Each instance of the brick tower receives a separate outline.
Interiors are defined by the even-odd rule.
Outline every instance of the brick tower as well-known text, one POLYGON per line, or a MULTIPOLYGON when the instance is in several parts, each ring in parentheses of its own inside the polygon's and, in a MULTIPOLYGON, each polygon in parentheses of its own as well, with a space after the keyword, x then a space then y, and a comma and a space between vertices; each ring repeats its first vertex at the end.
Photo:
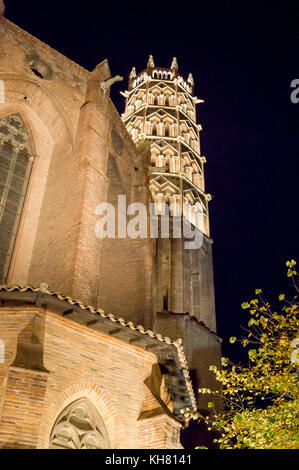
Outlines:
POLYGON ((196 104, 203 101, 192 95, 194 83, 192 75, 190 73, 186 82, 178 73, 178 67, 176 58, 173 59, 170 69, 155 66, 151 55, 146 69, 137 75, 134 67, 130 74, 128 91, 122 93, 126 98, 126 105, 125 112, 122 116, 124 122, 135 143, 144 139, 148 140, 151 144, 151 179, 150 188, 153 201, 160 203, 165 202, 170 205, 178 202, 185 205, 185 216, 206 235, 209 236, 208 202, 212 196, 205 193, 204 176, 204 165, 206 158, 200 154, 200 135, 201 125, 196 123, 196 104))
POLYGON ((187 358, 193 374, 195 390, 212 379, 208 370, 209 365, 216 362, 220 354, 219 340, 215 334, 216 330, 212 252, 212 241, 210 237, 208 203, 212 195, 205 193, 204 172, 205 157, 201 155, 200 142, 201 125, 196 123, 196 104, 203 101, 193 95, 194 81, 191 72, 186 80, 179 75, 177 60, 173 58, 170 68, 156 67, 152 56, 150 56, 145 70, 137 74, 134 66, 130 74, 128 90, 120 93, 126 98, 125 111, 122 116, 123 121, 135 144, 146 141, 150 144, 150 192, 152 201, 165 209, 159 212, 162 219, 168 206, 172 221, 177 215, 174 208, 181 207, 181 214, 192 223, 193 229, 200 233, 202 242, 200 247, 186 250, 183 238, 158 238, 156 242, 155 264, 153 275, 153 301, 154 315, 153 326, 155 330, 173 337, 182 337, 187 353, 187 358))

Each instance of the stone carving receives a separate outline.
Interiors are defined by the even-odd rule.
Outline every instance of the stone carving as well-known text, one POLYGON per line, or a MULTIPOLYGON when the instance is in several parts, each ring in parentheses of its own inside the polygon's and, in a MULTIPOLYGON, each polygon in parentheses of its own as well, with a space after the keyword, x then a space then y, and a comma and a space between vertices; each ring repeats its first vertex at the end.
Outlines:
POLYGON ((100 86, 104 94, 106 94, 106 93, 111 86, 113 84, 118 81, 122 81, 123 79, 123 77, 119 75, 115 75, 117 76, 108 79, 100 83, 100 86))
POLYGON ((16 113, 5 117, 0 120, 0 143, 7 143, 15 149, 15 151, 20 150, 28 154, 31 154, 33 150, 31 146, 30 141, 27 130, 20 114, 16 113))
POLYGON ((50 448, 55 449, 105 449, 109 448, 108 436, 104 425, 98 413, 91 403, 87 398, 83 398, 74 402, 63 411, 57 419, 51 433, 50 442, 50 448))

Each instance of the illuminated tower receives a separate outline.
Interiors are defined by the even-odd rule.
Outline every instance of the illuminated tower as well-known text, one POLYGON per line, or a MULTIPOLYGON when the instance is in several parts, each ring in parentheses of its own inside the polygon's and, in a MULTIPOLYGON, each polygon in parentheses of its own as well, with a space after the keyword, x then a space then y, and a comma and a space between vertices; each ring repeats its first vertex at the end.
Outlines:
MULTIPOLYGON (((145 70, 137 74, 134 66, 130 74, 128 90, 120 93, 126 98, 125 111, 122 116, 123 121, 135 144, 146 141, 150 143, 150 192, 152 200, 159 207, 167 207, 164 203, 168 204, 171 216, 183 214, 175 214, 171 208, 181 206, 184 215, 202 235, 202 245, 196 249, 185 249, 184 239, 158 237, 155 246, 152 278, 153 330, 174 338, 182 337, 191 371, 195 390, 199 387, 214 386, 214 379, 209 370, 209 365, 219 363, 221 352, 219 339, 215 333, 216 329, 212 251, 212 241, 210 237, 208 203, 212 196, 205 192, 204 175, 205 157, 201 155, 200 142, 201 125, 196 123, 196 104, 203 101, 193 95, 194 81, 191 72, 186 80, 179 75, 177 60, 173 58, 170 68, 156 67, 152 56, 150 56, 145 70)), ((207 403, 198 396, 200 408, 207 408, 207 403)))
POLYGON ((173 203, 184 205, 184 215, 206 235, 209 236, 208 202, 212 196, 205 193, 204 170, 205 157, 200 154, 200 137, 201 125, 196 123, 196 104, 203 101, 192 95, 194 83, 192 74, 189 74, 187 81, 178 74, 178 65, 175 57, 170 68, 155 67, 153 57, 149 57, 146 69, 137 75, 134 66, 130 74, 128 91, 122 92, 126 99, 126 107, 122 118, 134 142, 145 140, 150 141, 151 147, 150 189, 153 201, 159 204, 166 202, 171 208, 173 203))

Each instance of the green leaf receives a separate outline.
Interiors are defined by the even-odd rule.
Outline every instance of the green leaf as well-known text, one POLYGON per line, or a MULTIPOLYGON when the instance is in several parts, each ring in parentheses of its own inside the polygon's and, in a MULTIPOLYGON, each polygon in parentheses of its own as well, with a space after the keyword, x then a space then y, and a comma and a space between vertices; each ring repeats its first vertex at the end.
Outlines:
POLYGON ((254 349, 250 350, 249 349, 248 355, 251 360, 254 360, 256 356, 256 350, 254 349))
POLYGON ((248 302, 244 302, 241 304, 241 308, 244 309, 250 308, 250 304, 248 302))
POLYGON ((279 295, 279 299, 280 301, 284 300, 285 296, 286 295, 282 293, 282 294, 279 295))
POLYGON ((227 366, 228 362, 228 359, 224 357, 222 357, 221 360, 221 365, 223 366, 227 366))
POLYGON ((208 408, 213 408, 214 407, 214 403, 212 402, 208 402, 208 408))
POLYGON ((232 345, 236 340, 238 338, 234 337, 230 337, 229 341, 232 345))
POLYGON ((257 294, 257 295, 263 292, 262 291, 261 289, 255 289, 255 294, 257 294))

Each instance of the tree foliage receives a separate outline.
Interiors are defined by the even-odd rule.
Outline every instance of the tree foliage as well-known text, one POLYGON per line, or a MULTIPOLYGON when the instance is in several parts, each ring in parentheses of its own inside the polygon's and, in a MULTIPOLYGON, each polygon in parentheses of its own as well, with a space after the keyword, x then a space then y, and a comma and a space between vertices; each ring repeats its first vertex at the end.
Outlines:
MULTIPOLYGON (((222 358, 222 369, 211 365, 211 369, 220 385, 220 390, 200 389, 199 393, 221 396, 224 404, 222 410, 216 409, 212 398, 208 406, 214 410, 213 418, 199 416, 185 411, 185 418, 204 419, 208 424, 210 429, 217 430, 219 437, 215 440, 221 448, 258 448, 289 449, 298 448, 299 439, 298 424, 299 398, 298 392, 299 358, 298 349, 299 345, 298 326, 298 296, 296 295, 289 301, 284 294, 279 294, 278 303, 280 307, 277 312, 272 310, 270 303, 263 299, 262 291, 258 288, 255 292, 255 298, 242 304, 242 309, 248 311, 250 316, 248 328, 244 328, 246 335, 239 340, 235 337, 230 338, 231 343, 240 342, 243 347, 248 349, 248 364, 244 366, 234 364, 227 358, 222 358)), ((291 279, 297 295, 298 290, 295 279, 297 275, 295 268, 296 262, 292 260, 286 263, 288 269, 287 276, 291 279)))

